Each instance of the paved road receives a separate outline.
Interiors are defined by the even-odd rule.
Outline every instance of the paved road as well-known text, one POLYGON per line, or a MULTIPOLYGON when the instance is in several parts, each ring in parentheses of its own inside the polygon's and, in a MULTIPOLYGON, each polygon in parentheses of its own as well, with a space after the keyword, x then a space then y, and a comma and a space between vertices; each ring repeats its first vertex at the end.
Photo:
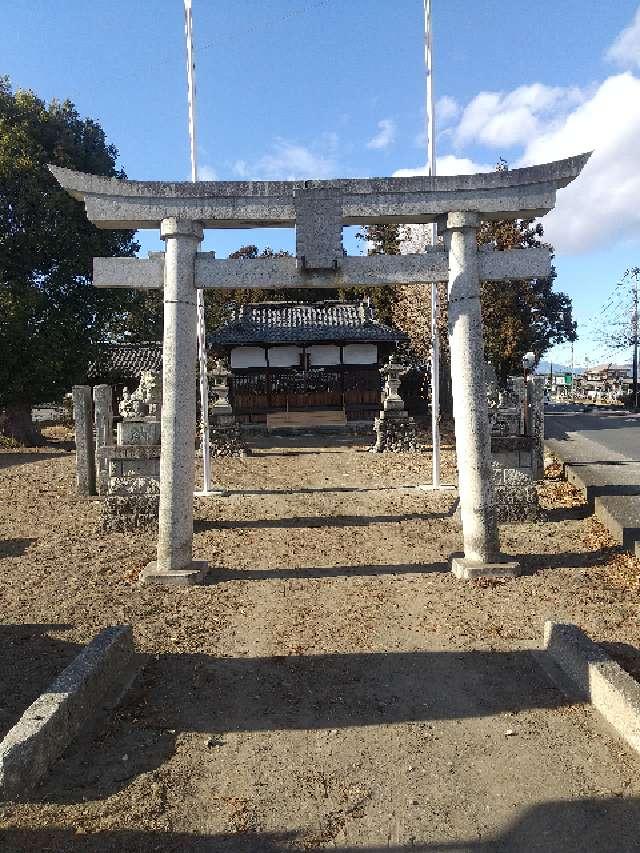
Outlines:
POLYGON ((559 405, 550 405, 545 408, 545 438, 569 442, 577 455, 576 461, 587 462, 607 461, 614 458, 640 461, 640 415, 594 412, 582 412, 581 408, 559 405))
POLYGON ((565 463, 564 474, 570 482, 582 491, 588 504, 593 507, 598 518, 605 524, 616 541, 640 556, 640 415, 576 411, 577 407, 563 406, 549 406, 545 411, 545 443, 547 448, 565 463))

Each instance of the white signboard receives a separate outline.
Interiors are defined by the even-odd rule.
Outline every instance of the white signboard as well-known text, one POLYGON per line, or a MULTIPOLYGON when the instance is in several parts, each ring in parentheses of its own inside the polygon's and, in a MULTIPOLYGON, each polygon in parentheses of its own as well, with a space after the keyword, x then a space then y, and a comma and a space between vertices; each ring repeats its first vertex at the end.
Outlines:
POLYGON ((340 350, 339 346, 331 344, 332 345, 313 345, 308 348, 310 366, 327 366, 340 364, 340 350))
POLYGON ((272 367, 284 368, 298 366, 300 365, 300 356, 302 349, 296 346, 280 346, 268 348, 268 356, 269 366, 272 367))
POLYGON ((377 346, 374 344, 350 344, 343 347, 343 362, 346 364, 373 364, 377 363, 377 346))
POLYGON ((265 368, 267 364, 264 347, 236 347, 231 350, 231 368, 265 368))

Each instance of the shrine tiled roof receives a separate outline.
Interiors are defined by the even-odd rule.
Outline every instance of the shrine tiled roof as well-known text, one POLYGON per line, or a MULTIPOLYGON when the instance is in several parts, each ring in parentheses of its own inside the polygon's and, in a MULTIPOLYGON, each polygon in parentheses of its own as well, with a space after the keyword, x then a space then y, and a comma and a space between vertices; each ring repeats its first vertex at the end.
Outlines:
POLYGON ((91 364, 88 371, 89 379, 94 381, 117 382, 138 379, 142 371, 148 370, 157 371, 162 370, 162 342, 151 341, 143 343, 119 344, 106 343, 101 346, 96 361, 91 364))
POLYGON ((372 307, 362 303, 353 303, 326 301, 314 303, 268 302, 232 306, 228 311, 228 319, 218 328, 207 335, 208 346, 226 346, 256 344, 301 343, 324 342, 380 342, 395 343, 407 340, 406 334, 378 321, 372 307))

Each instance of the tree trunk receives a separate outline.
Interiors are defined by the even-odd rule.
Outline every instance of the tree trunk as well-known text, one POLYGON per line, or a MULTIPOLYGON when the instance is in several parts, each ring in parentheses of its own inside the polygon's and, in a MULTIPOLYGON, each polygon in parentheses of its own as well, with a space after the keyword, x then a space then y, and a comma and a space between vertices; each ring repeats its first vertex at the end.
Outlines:
POLYGON ((36 446, 42 443, 42 436, 32 421, 31 412, 31 404, 26 402, 16 402, 0 409, 0 437, 11 439, 24 446, 36 446))

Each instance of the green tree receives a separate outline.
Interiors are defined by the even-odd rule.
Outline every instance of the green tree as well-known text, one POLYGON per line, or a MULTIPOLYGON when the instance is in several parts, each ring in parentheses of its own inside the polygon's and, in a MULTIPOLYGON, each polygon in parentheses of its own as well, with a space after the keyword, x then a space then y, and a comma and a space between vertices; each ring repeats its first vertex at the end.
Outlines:
POLYGON ((137 250, 133 232, 98 230, 88 221, 82 205, 68 196, 57 184, 46 167, 50 163, 103 176, 126 177, 116 166, 117 150, 106 141, 104 131, 95 120, 81 118, 70 101, 45 103, 31 91, 12 90, 8 80, 0 77, 0 432, 26 442, 35 439, 30 415, 32 403, 60 400, 73 384, 82 381, 102 339, 117 338, 126 327, 128 316, 138 300, 135 293, 92 288, 92 256, 131 255, 137 250))
MULTIPOLYGON (((495 367, 498 377, 504 379, 509 375, 520 373, 523 354, 533 350, 538 361, 551 346, 576 339, 576 325, 572 318, 572 304, 568 295, 552 290, 556 274, 553 268, 550 278, 537 280, 480 283, 486 355, 495 367)), ((372 291, 374 300, 380 305, 381 315, 408 334, 415 354, 426 358, 430 347, 430 284, 379 288, 372 291)), ((543 246, 543 225, 532 220, 499 220, 483 222, 478 232, 478 244, 491 245, 498 251, 521 247, 543 246)), ((400 250, 399 226, 390 224, 365 227, 362 237, 369 241, 369 254, 398 254, 400 250)), ((447 362, 448 350, 446 335, 446 289, 442 288, 440 294, 441 317, 439 322, 443 361, 447 362)))
MULTIPOLYGON (((522 357, 529 351, 534 352, 537 362, 553 345, 576 340, 576 323, 572 320, 572 301, 565 293, 552 290, 556 274, 555 268, 547 279, 498 282, 482 282, 481 298, 485 335, 485 351, 487 359, 494 365, 499 379, 522 372, 522 357)), ((499 221, 483 222, 478 232, 478 243, 491 245, 501 251, 513 248, 543 246, 543 225, 530 220, 499 221)))
MULTIPOLYGON (((365 288, 367 287, 340 289, 340 298, 347 300, 368 298, 375 307, 377 316, 380 321, 388 324, 394 322, 394 311, 398 296, 398 287, 387 285, 381 287, 365 288)), ((362 231, 356 233, 356 239, 366 242, 368 256, 381 254, 388 255, 400 254, 400 230, 398 225, 390 224, 372 224, 363 227, 362 231)))

